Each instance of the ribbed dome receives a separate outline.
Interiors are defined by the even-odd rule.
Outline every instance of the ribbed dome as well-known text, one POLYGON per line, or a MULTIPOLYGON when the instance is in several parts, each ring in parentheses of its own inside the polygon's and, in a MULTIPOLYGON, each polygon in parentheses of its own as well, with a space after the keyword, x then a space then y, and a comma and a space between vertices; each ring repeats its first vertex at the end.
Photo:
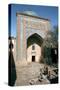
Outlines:
POLYGON ((32 11, 24 11, 23 13, 28 15, 37 16, 38 16, 38 14, 32 11))

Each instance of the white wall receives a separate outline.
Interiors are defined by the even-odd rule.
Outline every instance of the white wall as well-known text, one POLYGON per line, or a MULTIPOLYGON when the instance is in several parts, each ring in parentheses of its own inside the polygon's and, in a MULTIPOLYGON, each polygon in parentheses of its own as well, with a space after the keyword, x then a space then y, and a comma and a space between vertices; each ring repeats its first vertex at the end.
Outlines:
POLYGON ((41 57, 41 48, 38 44, 34 44, 35 46, 35 50, 32 50, 32 45, 27 48, 27 60, 28 62, 32 62, 32 56, 35 56, 35 62, 39 62, 41 57))

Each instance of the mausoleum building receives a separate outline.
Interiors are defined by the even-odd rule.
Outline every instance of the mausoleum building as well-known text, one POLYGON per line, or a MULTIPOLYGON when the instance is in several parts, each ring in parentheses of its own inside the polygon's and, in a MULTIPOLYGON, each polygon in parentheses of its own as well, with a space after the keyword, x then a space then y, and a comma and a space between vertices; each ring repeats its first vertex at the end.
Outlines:
POLYGON ((16 60, 22 62, 40 62, 41 58, 41 54, 42 56, 41 51, 43 49, 41 49, 43 41, 44 41, 44 38, 46 38, 47 33, 51 28, 50 20, 40 17, 34 12, 30 11, 26 11, 22 13, 17 12, 19 13, 16 13, 17 23, 17 29, 16 44, 16 60))

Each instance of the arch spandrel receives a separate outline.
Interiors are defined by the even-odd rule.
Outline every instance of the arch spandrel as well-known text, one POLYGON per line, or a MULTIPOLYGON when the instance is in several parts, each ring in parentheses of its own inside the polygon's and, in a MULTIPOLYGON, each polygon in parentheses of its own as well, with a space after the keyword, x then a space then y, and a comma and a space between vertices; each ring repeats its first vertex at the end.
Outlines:
POLYGON ((34 30, 30 29, 28 30, 26 30, 26 39, 28 39, 31 35, 35 34, 35 33, 39 35, 44 39, 46 37, 46 33, 42 31, 38 30, 36 30, 32 29, 34 30))

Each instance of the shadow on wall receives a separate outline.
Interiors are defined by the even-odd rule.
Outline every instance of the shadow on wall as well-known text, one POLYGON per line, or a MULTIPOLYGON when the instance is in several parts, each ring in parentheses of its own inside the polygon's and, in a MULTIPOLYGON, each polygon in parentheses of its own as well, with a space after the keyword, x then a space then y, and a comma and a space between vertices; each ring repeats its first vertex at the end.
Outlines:
POLYGON ((17 79, 16 73, 16 69, 14 59, 12 50, 13 48, 12 40, 10 40, 9 50, 10 48, 9 52, 9 56, 8 65, 8 85, 10 86, 14 86, 15 85, 16 77, 17 79))

